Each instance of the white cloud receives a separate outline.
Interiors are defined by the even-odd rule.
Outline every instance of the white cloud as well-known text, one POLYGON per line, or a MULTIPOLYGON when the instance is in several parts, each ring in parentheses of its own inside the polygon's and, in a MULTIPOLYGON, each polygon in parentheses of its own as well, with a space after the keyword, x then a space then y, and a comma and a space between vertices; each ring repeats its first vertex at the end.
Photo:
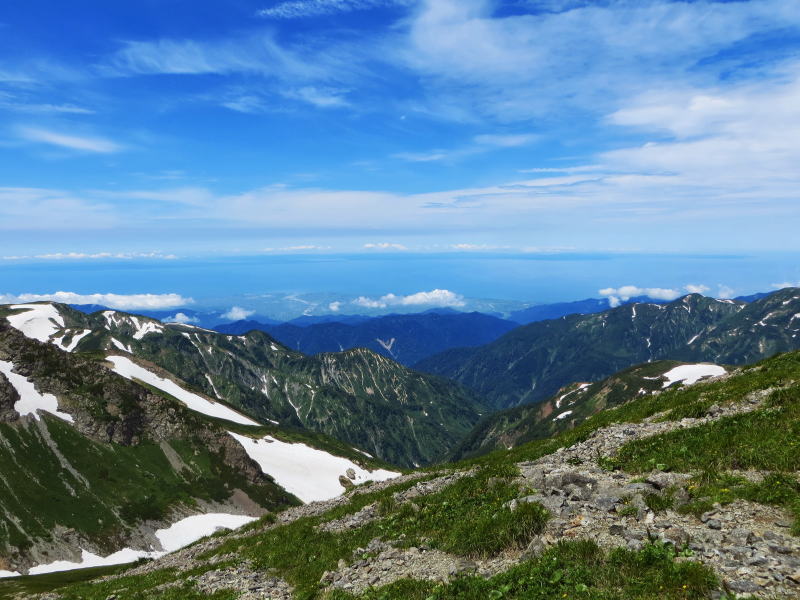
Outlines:
POLYGON ((261 249, 264 252, 294 252, 315 251, 330 250, 331 246, 325 246, 309 244, 301 244, 299 245, 287 246, 283 247, 273 248, 270 247, 261 249))
POLYGON ((244 320, 253 315, 256 312, 253 310, 248 310, 238 306, 234 306, 227 312, 222 315, 221 314, 222 318, 234 321, 244 320))
POLYGON ((163 319, 164 323, 176 323, 183 324, 198 323, 200 318, 189 316, 182 312, 177 312, 174 316, 163 319))
POLYGON ((598 291, 601 296, 608 298, 609 305, 613 307, 619 306, 624 301, 628 301, 630 298, 638 296, 647 296, 653 299, 670 301, 677 298, 682 294, 679 290, 664 288, 656 288, 654 287, 646 288, 630 285, 617 288, 605 288, 598 291))
POLYGON ((763 0, 756 2, 674 2, 653 0, 638 2, 565 2, 551 12, 542 11, 539 2, 529 2, 535 14, 495 15, 499 3, 488 0, 423 0, 408 24, 407 37, 387 43, 387 51, 419 75, 428 87, 424 110, 439 116, 465 120, 488 116, 504 122, 541 115, 554 108, 572 105, 591 110, 606 110, 622 98, 667 84, 698 78, 698 73, 731 68, 722 61, 698 68, 698 64, 739 41, 800 24, 800 7, 784 0, 763 0))
POLYGON ((530 144, 537 140, 539 136, 532 134, 482 134, 474 137, 474 140, 477 144, 504 148, 508 148, 522 146, 530 144))
POLYGON ((791 288, 800 287, 800 281, 793 282, 787 281, 786 282, 770 284, 772 288, 777 289, 791 288))
POLYGON ((126 260, 141 259, 168 260, 174 260, 178 258, 177 255, 158 252, 152 252, 142 253, 138 252, 130 253, 106 252, 92 253, 69 252, 65 253, 59 252, 57 253, 49 253, 25 256, 6 256, 0 257, 3 260, 89 260, 122 259, 126 260))
POLYGON ((452 249, 464 251, 474 251, 489 250, 493 250, 499 248, 496 246, 485 244, 456 243, 450 246, 452 249))
POLYGON ((31 293, 17 294, 0 294, 0 304, 23 303, 49 301, 67 304, 97 304, 120 310, 147 309, 166 309, 183 306, 195 302, 192 298, 184 297, 178 294, 121 294, 105 293, 81 294, 70 292, 59 291, 51 294, 37 294, 31 293))
POLYGON ((436 289, 429 291, 424 291, 405 296, 400 296, 390 293, 378 298, 371 298, 362 296, 352 301, 353 304, 366 308, 381 309, 393 306, 423 306, 446 307, 461 307, 466 304, 462 296, 451 291, 440 289, 436 289))
POLYGON ((362 246, 366 249, 393 250, 399 250, 404 251, 409 249, 404 244, 383 242, 381 243, 366 243, 362 246))
POLYGON ((450 152, 443 150, 434 150, 426 152, 403 152, 393 154, 391 157, 410 162, 435 162, 445 160, 457 155, 459 154, 455 151, 450 152))
POLYGON ((704 294, 710 290, 708 286, 701 284, 687 284, 684 288, 688 293, 693 294, 704 294))
POLYGON ((334 312, 338 312, 341 308, 342 302, 338 301, 333 301, 335 302, 331 302, 328 306, 330 310, 334 312))
POLYGON ((114 153, 123 150, 123 146, 105 138, 79 136, 61 133, 40 128, 32 127, 22 127, 18 129, 18 133, 21 138, 31 142, 42 143, 70 149, 95 153, 114 153))
POLYGON ((718 289, 717 298, 723 299, 727 299, 732 298, 735 294, 735 290, 725 285, 719 284, 718 289))
POLYGON ((274 6, 258 11, 258 16, 275 19, 292 19, 322 16, 326 15, 398 5, 404 6, 412 4, 412 0, 290 0, 281 2, 274 6))
MULTIPOLYGON (((24 98, 20 98, 7 93, 0 92, 0 108, 6 109, 22 113, 47 114, 79 114, 86 115, 95 113, 95 111, 79 106, 71 104, 56 104, 31 102, 24 98)), ((2 80, 2 75, 0 75, 0 80, 2 80)))
MULTIPOLYGON (((618 306, 624 301, 628 301, 630 298, 638 296, 647 296, 653 299, 669 301, 673 300, 681 296, 683 292, 690 294, 705 294, 712 288, 703 284, 688 284, 683 287, 683 291, 679 289, 650 287, 642 287, 630 285, 617 288, 605 288, 598 291, 600 295, 608 298, 610 306, 614 307, 618 306)), ((728 298, 733 294, 733 290, 724 286, 720 286, 720 290, 717 297, 722 298, 728 298)))
POLYGON ((283 95, 288 98, 298 100, 320 108, 339 108, 349 106, 350 104, 344 95, 344 91, 332 88, 320 88, 312 86, 305 86, 300 88, 291 90, 284 90, 283 95))

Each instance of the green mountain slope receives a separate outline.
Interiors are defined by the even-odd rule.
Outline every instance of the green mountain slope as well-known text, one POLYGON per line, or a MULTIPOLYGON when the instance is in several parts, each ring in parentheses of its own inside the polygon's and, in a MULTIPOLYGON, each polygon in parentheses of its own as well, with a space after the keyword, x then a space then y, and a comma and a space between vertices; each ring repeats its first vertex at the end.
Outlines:
POLYGON ((670 358, 684 351, 688 343, 707 328, 739 312, 746 305, 738 302, 716 300, 693 294, 665 305, 632 303, 600 313, 585 315, 570 315, 559 319, 534 323, 514 330, 490 344, 477 348, 447 352, 421 362, 415 368, 452 378, 481 394, 498 409, 522 404, 539 402, 556 393, 561 387, 575 381, 596 381, 633 365, 649 361, 670 358))
POLYGON ((512 448, 534 440, 548 438, 573 428, 600 411, 623 404, 644 395, 661 394, 667 381, 663 375, 683 363, 674 361, 656 361, 624 370, 598 382, 569 384, 561 389, 553 396, 537 404, 518 406, 492 414, 482 419, 451 454, 451 460, 458 460, 486 453, 499 448, 512 448))
POLYGON ((333 436, 391 463, 406 466, 426 464, 442 458, 480 418, 480 402, 476 394, 440 378, 415 372, 369 350, 359 349, 310 357, 287 349, 264 332, 253 331, 243 336, 226 335, 185 325, 164 325, 152 319, 113 311, 105 311, 87 315, 63 305, 52 305, 62 321, 54 324, 48 340, 76 351, 133 355, 165 370, 211 398, 219 399, 263 422, 272 421, 284 426, 303 428, 333 436))
POLYGON ((274 483, 226 432, 224 427, 189 410, 176 401, 116 375, 98 361, 32 340, 0 321, 0 362, 15 367, 9 376, 0 373, 0 561, 15 570, 66 557, 78 558, 81 548, 106 556, 129 543, 143 544, 153 526, 177 520, 177 516, 203 511, 203 507, 228 507, 228 512, 275 510, 298 501, 274 483), (72 423, 49 413, 21 416, 14 408, 21 396, 10 379, 16 374, 32 383, 39 392, 56 397, 59 412, 72 418, 72 423))
POLYGON ((748 304, 739 301, 714 299, 692 294, 665 305, 633 303, 592 315, 571 315, 560 319, 536 323, 516 329, 490 344, 476 348, 451 350, 418 363, 415 368, 454 379, 475 391, 498 409, 542 401, 573 381, 597 381, 630 366, 654 360, 707 361, 725 364, 742 364, 800 347, 800 316, 800 290, 790 287, 748 304))

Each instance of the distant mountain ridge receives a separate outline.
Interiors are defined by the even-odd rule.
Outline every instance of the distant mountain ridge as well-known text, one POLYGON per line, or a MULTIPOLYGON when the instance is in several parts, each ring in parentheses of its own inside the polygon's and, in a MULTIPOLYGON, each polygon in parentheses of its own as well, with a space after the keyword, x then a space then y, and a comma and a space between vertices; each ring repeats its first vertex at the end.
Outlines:
POLYGON ((466 313, 454 311, 428 311, 423 313, 396 315, 360 319, 353 317, 347 322, 316 322, 299 326, 292 323, 268 325, 252 321, 242 321, 215 327, 218 332, 239 335, 255 330, 265 331, 289 348, 307 354, 341 351, 359 347, 368 349, 408 366, 427 357, 452 347, 483 345, 516 327, 516 323, 480 313, 466 313))
POLYGON ((721 364, 742 364, 764 358, 778 352, 799 348, 800 314, 800 289, 786 288, 750 303, 734 300, 721 300, 690 294, 667 304, 633 303, 591 315, 570 315, 558 319, 533 323, 513 330, 496 341, 481 347, 453 349, 414 364, 417 369, 454 379, 479 393, 497 409, 541 401, 557 392, 561 387, 575 381, 596 381, 635 364, 664 359, 688 361, 710 361, 721 364))

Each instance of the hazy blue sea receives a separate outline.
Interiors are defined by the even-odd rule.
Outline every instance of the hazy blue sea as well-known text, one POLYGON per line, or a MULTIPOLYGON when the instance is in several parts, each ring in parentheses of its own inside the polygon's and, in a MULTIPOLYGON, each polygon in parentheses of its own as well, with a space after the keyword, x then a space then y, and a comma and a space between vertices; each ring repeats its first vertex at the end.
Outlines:
POLYGON ((370 255, 294 255, 211 258, 181 258, 174 260, 147 260, 20 262, 7 261, 0 265, 0 293, 10 294, 67 291, 79 293, 178 293, 198 300, 275 292, 284 292, 380 295, 388 293, 405 294, 438 288, 451 290, 468 297, 505 299, 534 302, 548 302, 595 297, 600 288, 628 285, 677 288, 689 284, 707 284, 712 295, 718 293, 718 286, 730 287, 736 295, 769 290, 773 284, 800 281, 800 257, 795 254, 734 255, 532 254, 451 254, 421 255, 409 254, 370 255))

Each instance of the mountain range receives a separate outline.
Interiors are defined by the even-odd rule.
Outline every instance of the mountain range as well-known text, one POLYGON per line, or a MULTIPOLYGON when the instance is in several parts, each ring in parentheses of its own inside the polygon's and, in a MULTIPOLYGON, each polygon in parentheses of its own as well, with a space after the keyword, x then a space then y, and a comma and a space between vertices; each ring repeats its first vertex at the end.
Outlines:
POLYGON ((315 354, 340 351, 355 348, 366 348, 405 365, 410 365, 439 352, 454 347, 483 345, 494 340, 517 326, 514 322, 476 312, 468 313, 436 310, 415 314, 391 315, 371 318, 343 317, 344 322, 322 320, 318 318, 297 319, 289 323, 271 325, 253 321, 241 321, 214 327, 219 332, 239 335, 255 330, 264 331, 286 346, 304 354, 315 354))
POLYGON ((800 329, 800 288, 785 288, 749 303, 739 300, 718 300, 693 293, 666 304, 634 302, 601 312, 587 315, 575 314, 522 326, 483 346, 448 350, 414 364, 415 369, 450 378, 470 388, 483 397, 489 405, 497 409, 542 401, 556 393, 562 387, 576 381, 596 381, 636 364, 665 359, 688 361, 709 361, 724 364, 743 364, 800 347, 797 335, 800 329))

